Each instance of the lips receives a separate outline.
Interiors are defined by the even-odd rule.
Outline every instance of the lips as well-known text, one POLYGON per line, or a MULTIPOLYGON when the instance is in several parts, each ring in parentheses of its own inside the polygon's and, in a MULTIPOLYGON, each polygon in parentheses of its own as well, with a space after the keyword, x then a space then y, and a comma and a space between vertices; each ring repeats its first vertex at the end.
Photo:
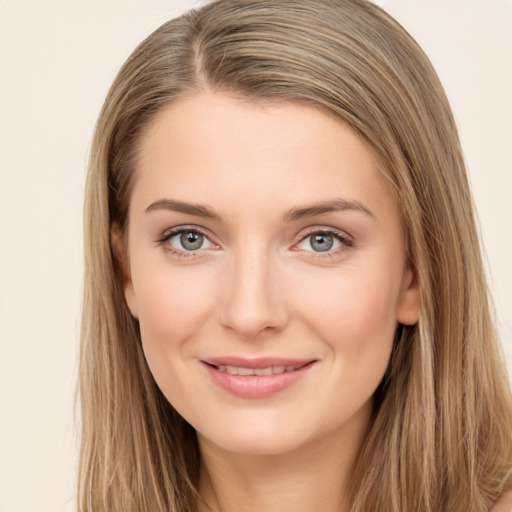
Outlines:
POLYGON ((235 357, 226 357, 222 358, 214 358, 201 361, 212 379, 221 389, 237 396, 245 398, 265 398, 280 392, 301 380, 316 361, 307 359, 262 358, 254 359, 247 359, 235 357))
POLYGON ((214 367, 220 371, 226 372, 232 375, 240 375, 244 376, 253 375, 274 375, 281 374, 285 372, 294 371, 301 367, 292 365, 286 366, 270 366, 263 368, 250 368, 233 366, 225 365, 219 365, 214 367))

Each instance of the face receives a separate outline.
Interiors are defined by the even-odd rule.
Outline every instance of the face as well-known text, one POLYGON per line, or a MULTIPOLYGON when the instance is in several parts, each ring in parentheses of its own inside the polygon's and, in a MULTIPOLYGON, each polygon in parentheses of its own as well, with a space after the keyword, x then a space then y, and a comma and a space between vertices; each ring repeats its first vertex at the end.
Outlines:
POLYGON ((343 123, 312 107, 289 103, 267 103, 260 105, 218 93, 203 93, 177 101, 162 113, 143 135, 129 211, 125 295, 132 314, 139 320, 144 353, 158 386, 181 415, 197 430, 200 440, 236 453, 285 453, 329 436, 340 437, 367 429, 373 394, 387 368, 397 323, 415 323, 420 304, 416 282, 406 263, 404 240, 396 202, 382 177, 376 157, 366 143, 343 123))

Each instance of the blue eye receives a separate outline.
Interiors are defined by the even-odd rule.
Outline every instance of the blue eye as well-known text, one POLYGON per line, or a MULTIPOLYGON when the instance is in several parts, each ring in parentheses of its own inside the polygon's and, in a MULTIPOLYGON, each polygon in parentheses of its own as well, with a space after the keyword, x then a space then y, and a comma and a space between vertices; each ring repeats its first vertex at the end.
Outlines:
POLYGON ((196 250, 200 249, 203 244, 205 237, 199 233, 190 231, 188 232, 183 232, 179 237, 179 241, 182 247, 187 250, 196 250))
POLYGON ((344 247, 348 247, 353 245, 351 240, 336 233, 320 231, 316 231, 304 237, 297 246, 299 249, 309 251, 320 253, 325 252, 332 252, 344 247))
POLYGON ((178 229, 180 230, 175 230, 164 236, 161 242, 165 242, 174 249, 185 252, 190 252, 213 247, 214 245, 207 237, 197 230, 191 229, 178 229))
POLYGON ((323 252, 331 250, 333 248, 335 240, 333 236, 328 234, 322 233, 318 233, 316 234, 310 235, 309 240, 310 245, 315 251, 319 252, 323 252))

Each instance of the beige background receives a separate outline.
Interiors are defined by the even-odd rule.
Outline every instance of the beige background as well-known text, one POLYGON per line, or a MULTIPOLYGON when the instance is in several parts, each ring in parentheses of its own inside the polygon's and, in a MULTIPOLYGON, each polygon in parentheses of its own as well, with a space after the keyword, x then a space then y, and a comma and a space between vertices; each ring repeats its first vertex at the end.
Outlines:
MULTIPOLYGON (((95 119, 115 73, 137 43, 165 20, 200 2, 189 0, 80 0, 0 0, 0 512, 68 512, 73 510, 76 455, 73 408, 81 286, 81 210, 87 154, 95 119)), ((512 164, 512 0, 384 0, 379 2, 415 36, 435 64, 451 100, 460 129, 482 226, 505 351, 512 370, 512 164)))

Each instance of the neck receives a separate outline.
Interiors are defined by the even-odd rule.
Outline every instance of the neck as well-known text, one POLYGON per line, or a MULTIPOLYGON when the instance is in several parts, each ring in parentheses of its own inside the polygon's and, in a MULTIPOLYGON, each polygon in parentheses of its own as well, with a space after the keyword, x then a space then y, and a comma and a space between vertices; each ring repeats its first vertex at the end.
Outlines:
POLYGON ((290 452, 269 455, 253 454, 249 455, 230 452, 222 449, 199 435, 202 462, 199 489, 205 503, 200 503, 198 512, 293 512, 348 512, 350 508, 350 477, 352 473, 366 433, 366 429, 352 430, 346 426, 342 430, 330 433, 290 452))

